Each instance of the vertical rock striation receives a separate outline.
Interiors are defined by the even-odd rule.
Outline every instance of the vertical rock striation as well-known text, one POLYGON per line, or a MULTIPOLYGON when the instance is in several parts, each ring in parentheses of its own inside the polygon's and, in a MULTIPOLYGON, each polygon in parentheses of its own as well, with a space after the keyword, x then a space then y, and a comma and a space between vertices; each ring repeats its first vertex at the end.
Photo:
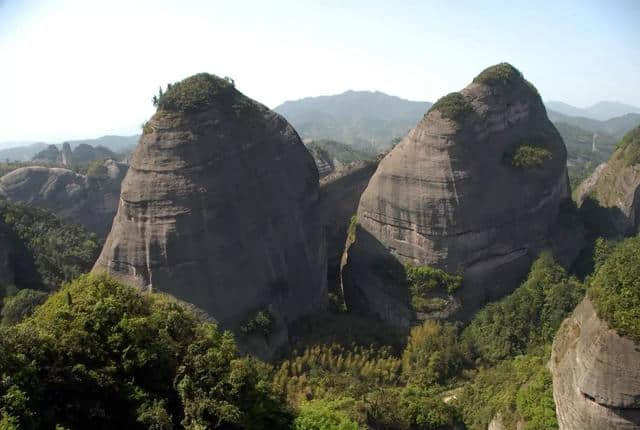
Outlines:
POLYGON ((288 323, 325 305, 327 300, 325 244, 318 209, 318 172, 313 160, 293 128, 279 115, 237 91, 231 83, 208 74, 198 74, 174 85, 160 99, 158 111, 145 126, 145 131, 132 157, 129 171, 123 182, 120 203, 112 229, 93 271, 106 271, 128 283, 169 293, 204 310, 227 327, 240 332, 259 311, 268 310, 278 329, 286 329, 288 323))
POLYGON ((482 303, 511 292, 526 274, 532 260, 541 249, 550 245, 550 238, 557 223, 561 203, 570 197, 566 165, 566 152, 562 139, 550 121, 537 91, 516 69, 506 63, 484 70, 467 88, 448 95, 437 102, 417 125, 381 162, 361 198, 357 215, 358 227, 343 264, 342 277, 344 293, 350 308, 376 314, 384 319, 400 325, 407 325, 415 316, 406 287, 395 274, 403 271, 402 264, 428 265, 464 276, 464 285, 455 297, 448 297, 450 306, 437 316, 467 316, 482 303))

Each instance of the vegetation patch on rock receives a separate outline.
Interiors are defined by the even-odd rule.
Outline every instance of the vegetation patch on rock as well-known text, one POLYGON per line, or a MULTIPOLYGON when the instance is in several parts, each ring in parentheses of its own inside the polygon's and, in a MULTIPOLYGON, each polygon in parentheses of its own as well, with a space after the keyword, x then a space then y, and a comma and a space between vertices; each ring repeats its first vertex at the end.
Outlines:
POLYGON ((529 144, 521 144, 511 153, 505 154, 505 158, 511 166, 519 168, 532 168, 541 167, 544 163, 544 162, 552 157, 552 152, 543 147, 529 144))
POLYGON ((621 152, 621 156, 626 166, 631 166, 640 163, 640 126, 627 133, 619 143, 618 148, 621 152))
POLYGON ((232 97, 235 90, 232 80, 223 79, 207 73, 200 73, 176 83, 168 85, 166 91, 160 90, 159 94, 154 97, 154 103, 161 109, 169 111, 186 112, 192 112, 206 109, 216 98, 228 96, 232 97))
POLYGON ((447 273, 446 271, 428 266, 414 266, 408 263, 405 267, 405 274, 409 289, 413 309, 417 311, 428 312, 442 308, 441 299, 429 297, 429 294, 438 291, 449 294, 452 294, 462 286, 462 276, 447 273))
POLYGON ((622 242, 617 246, 600 266, 592 280, 589 294, 594 304, 599 317, 605 321, 622 336, 626 336, 640 343, 640 235, 622 242))
POLYGON ((523 83, 536 94, 538 94, 537 90, 533 84, 526 80, 520 71, 509 63, 504 62, 493 66, 489 67, 483 71, 473 79, 473 83, 483 84, 490 86, 511 86, 518 83, 523 83))
POLYGON ((441 98, 430 108, 428 112, 436 110, 439 111, 442 117, 455 121, 461 121, 468 115, 473 112, 473 108, 469 101, 465 97, 464 95, 458 92, 452 92, 441 98))
POLYGON ((262 309, 258 311, 241 326, 240 329, 241 333, 247 335, 260 334, 266 337, 270 335, 273 329, 274 321, 273 316, 268 309, 262 309))

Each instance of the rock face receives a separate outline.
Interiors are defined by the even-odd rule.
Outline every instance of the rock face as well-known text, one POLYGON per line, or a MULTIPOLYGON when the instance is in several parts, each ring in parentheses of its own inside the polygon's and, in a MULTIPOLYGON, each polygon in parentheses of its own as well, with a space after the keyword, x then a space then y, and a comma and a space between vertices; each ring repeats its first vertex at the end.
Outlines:
POLYGON ((393 273, 404 272, 402 264, 426 265, 464 276, 463 288, 448 300, 447 311, 437 316, 467 317, 482 303, 511 292, 526 274, 532 261, 541 249, 548 246, 558 218, 560 206, 570 195, 566 166, 566 151, 560 135, 549 120, 537 91, 510 65, 502 64, 487 69, 460 93, 453 93, 439 100, 417 125, 380 163, 361 198, 357 215, 358 226, 355 237, 344 260, 342 283, 348 306, 353 309, 373 313, 395 324, 408 325, 415 316, 409 304, 409 293, 393 273), (455 302, 462 300, 462 308, 455 302))
POLYGON ((329 286, 333 289, 339 289, 340 271, 340 262, 344 249, 347 232, 351 217, 356 213, 360 198, 370 179, 377 167, 378 161, 363 162, 354 163, 336 172, 321 179, 320 186, 320 213, 325 229, 327 240, 328 274, 329 286))
POLYGON ((576 200, 581 204, 588 198, 593 198, 603 207, 607 209, 607 215, 616 232, 622 235, 632 234, 640 229, 640 154, 640 126, 626 134, 618 148, 607 163, 599 166, 592 175, 581 184, 576 191, 576 200))
POLYGON ((0 290, 1 293, 1 286, 14 285, 14 273, 12 259, 13 261, 13 245, 8 228, 2 219, 2 215, 0 212, 0 290))
POLYGON ((239 332, 260 311, 266 309, 273 317, 280 335, 289 323, 327 304, 325 244, 318 209, 319 194, 317 167, 294 129, 279 115, 240 93, 230 83, 211 75, 199 74, 174 85, 160 101, 158 110, 148 123, 132 158, 129 170, 123 182, 120 203, 112 229, 93 271, 106 271, 128 283, 169 293, 206 311, 225 327, 239 332))
POLYGON ((550 365, 553 376, 554 397, 560 430, 640 429, 640 346, 631 340, 620 336, 598 317, 589 298, 585 298, 570 317, 565 320, 555 337, 550 365))
POLYGON ((127 170, 127 166, 112 160, 106 160, 85 175, 81 175, 69 170, 61 168, 33 167, 26 167, 15 170, 0 178, 0 193, 11 201, 23 203, 50 210, 63 219, 69 220, 80 224, 100 237, 104 238, 109 231, 118 206, 120 191, 120 185, 127 170))

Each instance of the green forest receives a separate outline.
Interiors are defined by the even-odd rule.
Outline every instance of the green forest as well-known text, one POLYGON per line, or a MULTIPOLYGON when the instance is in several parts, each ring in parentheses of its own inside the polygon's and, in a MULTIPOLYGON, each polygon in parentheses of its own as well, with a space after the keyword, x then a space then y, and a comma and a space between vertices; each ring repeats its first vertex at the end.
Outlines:
MULTIPOLYGON (((616 243, 599 238, 589 259, 594 271, 583 279, 570 274, 544 251, 534 263, 526 280, 513 294, 485 306, 468 324, 424 321, 396 342, 386 342, 379 326, 361 323, 361 318, 342 309, 333 310, 331 334, 310 331, 295 349, 288 350, 277 360, 269 364, 239 353, 232 334, 201 318, 167 295, 141 292, 102 275, 85 275, 98 248, 94 238, 80 228, 63 224, 47 212, 4 203, 3 219, 34 258, 37 279, 19 286, 5 286, 0 341, 0 429, 148 428, 153 429, 187 428, 396 429, 450 429, 463 422, 467 429, 484 429, 498 413, 505 423, 524 422, 527 430, 557 429, 550 374, 546 366, 554 333, 587 291, 594 299, 600 315, 623 334, 637 338, 640 303, 637 269, 640 265, 640 237, 616 243)), ((438 288, 457 289, 460 279, 440 271, 407 266, 408 279, 414 290, 438 288)))

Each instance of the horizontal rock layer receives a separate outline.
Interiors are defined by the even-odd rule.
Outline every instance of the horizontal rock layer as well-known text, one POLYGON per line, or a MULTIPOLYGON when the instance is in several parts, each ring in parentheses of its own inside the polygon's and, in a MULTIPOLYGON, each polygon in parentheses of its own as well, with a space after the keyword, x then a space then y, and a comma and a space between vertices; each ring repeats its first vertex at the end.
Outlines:
MULTIPOLYGON (((318 211, 318 174, 314 162, 294 130, 282 117, 227 86, 220 94, 214 95, 207 105, 196 111, 184 112, 160 109, 149 122, 132 157, 129 171, 123 183, 120 203, 113 227, 93 271, 105 270, 130 284, 166 292, 197 306, 237 333, 261 310, 269 310, 280 332, 293 320, 325 305, 327 300, 325 243, 318 211)), ((195 79, 218 79, 196 75, 195 79)))
POLYGON ((508 85, 472 83, 458 95, 469 107, 467 114, 454 120, 442 114, 437 104, 409 134, 383 159, 362 196, 358 211, 358 228, 355 241, 350 247, 343 271, 344 296, 352 296, 352 308, 374 313, 398 324, 408 324, 414 315, 407 305, 408 293, 379 272, 392 273, 408 262, 417 265, 429 265, 464 276, 464 285, 458 294, 463 302, 457 317, 466 317, 481 304, 512 291, 526 274, 531 262, 541 250, 549 245, 561 203, 569 198, 565 147, 557 131, 548 119, 540 97, 521 77, 508 85), (544 148, 549 154, 538 166, 516 167, 510 158, 522 144, 544 148))

